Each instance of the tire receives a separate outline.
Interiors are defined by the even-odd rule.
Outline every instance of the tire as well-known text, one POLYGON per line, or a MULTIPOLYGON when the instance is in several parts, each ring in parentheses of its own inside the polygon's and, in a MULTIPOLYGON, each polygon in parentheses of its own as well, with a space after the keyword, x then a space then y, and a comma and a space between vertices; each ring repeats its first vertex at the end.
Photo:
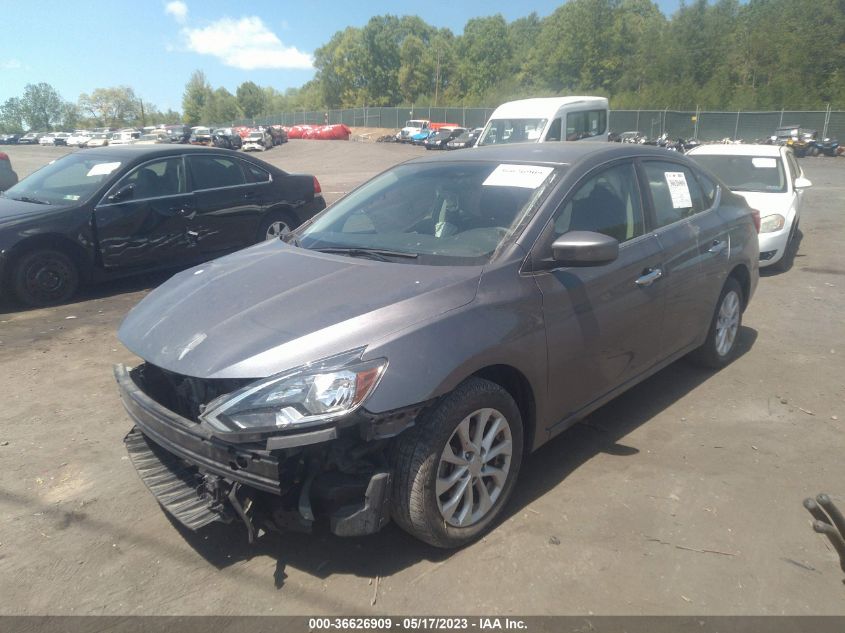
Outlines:
POLYGON ((271 213, 260 222, 256 237, 257 242, 267 241, 278 238, 294 229, 297 225, 288 214, 282 213, 271 213))
POLYGON ((742 324, 743 292, 736 279, 729 277, 726 281, 721 292, 710 324, 705 342, 688 356, 694 363, 707 368, 719 369, 730 363, 736 356, 739 333, 742 324))
POLYGON ((419 419, 417 425, 399 436, 392 449, 391 462, 393 467, 391 509, 391 516, 401 528, 416 538, 440 548, 454 548, 463 546, 477 539, 491 527, 509 498, 518 476, 523 454, 523 429, 520 411, 510 394, 497 384, 478 378, 471 378, 460 385, 434 408, 419 419), (465 436, 473 446, 472 450, 461 454, 467 443, 461 440, 461 427, 466 431, 465 436), (482 443, 487 442, 487 447, 478 451, 478 437, 475 433, 481 423, 482 443), (495 455, 491 458, 483 458, 487 450, 495 455), (465 457, 472 452, 469 463, 465 457))
POLYGON ((41 307, 59 304, 67 301, 75 294, 79 286, 80 275, 77 264, 64 252, 52 249, 37 249, 24 254, 17 259, 11 269, 11 283, 14 294, 21 303, 30 307, 41 307))

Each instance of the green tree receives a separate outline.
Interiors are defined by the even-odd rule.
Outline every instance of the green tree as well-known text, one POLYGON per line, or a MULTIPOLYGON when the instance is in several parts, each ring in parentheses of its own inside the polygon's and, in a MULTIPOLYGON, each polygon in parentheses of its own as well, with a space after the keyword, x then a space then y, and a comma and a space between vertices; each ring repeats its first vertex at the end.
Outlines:
POLYGON ((241 84, 236 90, 237 100, 241 110, 246 118, 251 119, 266 112, 267 100, 267 95, 264 90, 252 81, 248 81, 241 84))
POLYGON ((15 96, 6 100, 0 107, 0 130, 6 133, 20 133, 24 131, 24 118, 21 100, 15 96))
POLYGON ((196 70, 192 74, 185 88, 182 101, 185 123, 191 126, 195 126, 201 121, 203 113, 203 109, 210 98, 212 94, 212 89, 206 78, 205 74, 200 70, 196 70))
POLYGON ((90 95, 84 93, 79 96, 78 105, 80 111, 89 115, 98 126, 121 127, 140 122, 142 118, 141 114, 142 104, 132 88, 128 86, 120 86, 116 87, 95 89, 90 95))
POLYGON ((219 125, 228 124, 242 117, 243 113, 239 105, 237 97, 224 88, 221 87, 211 92, 202 109, 200 119, 203 124, 210 125, 219 125))
POLYGON ((50 131, 61 122, 64 103, 58 93, 51 85, 42 82, 37 84, 29 84, 25 86, 24 93, 20 100, 21 115, 31 130, 50 131))

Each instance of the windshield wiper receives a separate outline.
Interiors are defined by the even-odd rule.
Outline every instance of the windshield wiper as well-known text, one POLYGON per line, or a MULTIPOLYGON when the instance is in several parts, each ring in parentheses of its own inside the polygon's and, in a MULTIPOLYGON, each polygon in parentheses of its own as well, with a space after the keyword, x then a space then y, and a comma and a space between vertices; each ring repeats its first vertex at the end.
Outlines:
POLYGON ((315 248, 316 251, 333 254, 341 254, 356 257, 368 257, 375 260, 389 262, 391 257, 402 258, 416 259, 418 254, 408 252, 355 247, 325 247, 323 248, 315 248))
POLYGON ((13 200, 46 205, 51 205, 50 201, 41 200, 36 198, 25 196, 18 197, 12 198, 13 200))

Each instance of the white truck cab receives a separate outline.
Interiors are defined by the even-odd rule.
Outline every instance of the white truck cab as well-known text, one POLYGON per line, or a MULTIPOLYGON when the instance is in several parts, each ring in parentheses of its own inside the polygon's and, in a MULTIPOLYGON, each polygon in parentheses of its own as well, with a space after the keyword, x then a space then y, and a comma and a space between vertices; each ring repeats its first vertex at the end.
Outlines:
POLYGON ((413 136, 429 129, 430 125, 430 120, 408 120, 397 136, 397 140, 401 142, 409 142, 413 136))
POLYGON ((608 141, 608 129, 609 106, 607 98, 588 96, 572 96, 568 97, 536 98, 513 101, 502 104, 492 113, 475 147, 498 144, 528 142, 544 142, 574 140, 608 141))

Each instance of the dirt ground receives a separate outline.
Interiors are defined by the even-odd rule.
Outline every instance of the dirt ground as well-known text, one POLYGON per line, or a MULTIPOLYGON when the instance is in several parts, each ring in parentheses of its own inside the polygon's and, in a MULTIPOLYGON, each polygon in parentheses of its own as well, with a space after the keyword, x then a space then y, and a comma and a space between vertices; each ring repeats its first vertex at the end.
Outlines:
MULTIPOLYGON (((458 552, 442 552, 421 544, 392 526, 368 538, 341 539, 320 531, 313 535, 267 535, 250 547, 242 526, 213 526, 193 534, 170 521, 135 474, 121 442, 130 425, 120 403, 111 373, 113 362, 136 363, 114 335, 126 312, 167 275, 153 275, 89 289, 75 303, 51 309, 23 311, 0 305, 0 614, 695 614, 845 614, 845 585, 834 551, 812 529, 801 499, 825 490, 845 507, 845 318, 845 255, 845 159, 809 158, 801 162, 814 185, 806 196, 800 248, 791 271, 763 276, 743 323, 741 357, 719 373, 704 372, 679 361, 613 402, 530 456, 503 521, 482 541, 458 552)), ((271 150, 262 157, 288 170, 315 173, 330 201, 387 166, 425 151, 391 144, 298 141, 271 150)), ((61 148, 4 147, 21 176, 69 150, 61 148)))

